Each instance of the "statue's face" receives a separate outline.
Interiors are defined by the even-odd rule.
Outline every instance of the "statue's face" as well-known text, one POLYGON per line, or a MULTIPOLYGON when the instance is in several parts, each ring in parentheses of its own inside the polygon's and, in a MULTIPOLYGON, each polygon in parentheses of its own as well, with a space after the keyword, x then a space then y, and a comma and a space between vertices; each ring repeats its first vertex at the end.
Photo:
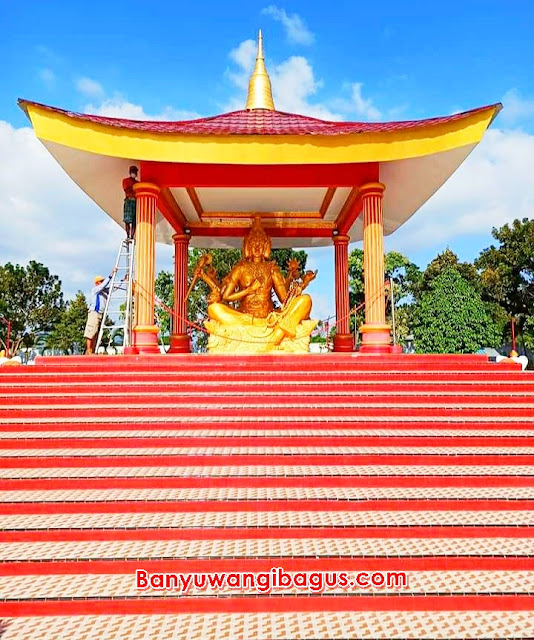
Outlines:
POLYGON ((250 253, 253 258, 263 258, 265 251, 265 244, 262 240, 258 239, 253 239, 250 244, 250 253))

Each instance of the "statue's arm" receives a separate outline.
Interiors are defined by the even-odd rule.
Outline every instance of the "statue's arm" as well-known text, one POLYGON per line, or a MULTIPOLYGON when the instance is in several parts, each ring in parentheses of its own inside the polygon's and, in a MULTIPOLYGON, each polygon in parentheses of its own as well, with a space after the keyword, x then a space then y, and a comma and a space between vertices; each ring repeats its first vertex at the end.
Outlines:
POLYGON ((220 291, 220 285, 217 281, 215 273, 210 272, 206 272, 202 271, 199 276, 210 288, 211 291, 220 291))
POLYGON ((287 298, 288 292, 286 282, 281 272, 279 267, 277 265, 273 265, 272 272, 271 271, 273 282, 274 288, 277 296, 281 303, 283 304, 287 298))
POLYGON ((256 290, 260 286, 255 286, 254 282, 250 287, 237 291, 236 290, 239 284, 240 267, 235 267, 228 275, 226 285, 222 292, 222 299, 225 301, 231 302, 239 300, 256 290))

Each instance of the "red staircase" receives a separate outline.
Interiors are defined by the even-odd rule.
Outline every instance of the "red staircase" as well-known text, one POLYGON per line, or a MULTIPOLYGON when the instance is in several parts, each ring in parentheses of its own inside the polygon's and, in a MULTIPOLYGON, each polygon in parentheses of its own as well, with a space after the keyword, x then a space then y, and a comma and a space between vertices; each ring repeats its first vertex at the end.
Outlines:
POLYGON ((0 636, 2 640, 54 638, 226 640, 364 638, 534 638, 534 376, 513 365, 489 363, 483 356, 390 356, 384 359, 347 355, 224 357, 205 356, 45 358, 36 367, 0 368, 0 636), (252 590, 192 590, 186 595, 170 590, 136 590, 135 571, 143 568, 150 573, 267 572, 281 566, 287 573, 326 571, 407 571, 408 589, 326 589, 324 593, 282 588, 265 595, 252 590))

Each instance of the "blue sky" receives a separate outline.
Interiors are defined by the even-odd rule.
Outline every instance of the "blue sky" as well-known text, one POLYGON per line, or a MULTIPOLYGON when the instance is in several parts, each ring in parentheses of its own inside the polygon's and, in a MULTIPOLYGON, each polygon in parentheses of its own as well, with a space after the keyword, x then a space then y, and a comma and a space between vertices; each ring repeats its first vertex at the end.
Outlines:
MULTIPOLYGON (((534 190, 529 167, 534 166, 534 47, 533 43, 534 3, 526 1, 380 2, 236 2, 102 2, 80 3, 10 2, 0 1, 3 28, 0 52, 0 159, 5 169, 0 181, 0 222, 7 231, 0 240, 0 262, 40 259, 57 270, 69 293, 82 287, 95 269, 105 272, 112 261, 117 230, 111 229, 101 211, 63 177, 51 158, 31 139, 27 121, 15 102, 19 96, 69 109, 135 117, 180 118, 214 114, 243 106, 253 41, 259 27, 264 31, 267 62, 278 108, 333 119, 360 120, 412 119, 441 115, 503 100, 505 107, 488 136, 446 186, 401 230, 388 239, 388 247, 403 251, 422 266, 448 245, 466 259, 473 259, 490 241, 491 227, 533 212, 534 190), (56 235, 43 236, 49 225, 56 226, 56 235)), ((311 258, 324 276, 316 291, 329 309, 331 262, 328 250, 320 250, 311 258)), ((161 266, 168 266, 170 253, 161 250, 161 266)))

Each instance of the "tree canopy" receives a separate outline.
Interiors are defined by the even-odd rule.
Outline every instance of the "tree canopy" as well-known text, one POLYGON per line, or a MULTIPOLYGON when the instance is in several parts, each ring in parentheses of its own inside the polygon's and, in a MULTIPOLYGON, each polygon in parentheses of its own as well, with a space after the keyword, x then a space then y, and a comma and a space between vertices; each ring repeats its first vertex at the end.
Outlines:
MULTIPOLYGON (((394 297, 397 310, 409 304, 421 277, 420 269, 401 253, 392 251, 385 254, 385 278, 393 280, 394 297)), ((363 249, 355 248, 349 255, 349 296, 351 309, 364 303, 364 272, 363 249)), ((364 322, 364 308, 362 307, 351 319, 351 325, 353 331, 355 320, 358 326, 364 322)), ((386 295, 386 315, 391 316, 391 297, 386 295)), ((401 320, 404 327, 403 312, 397 314, 397 320, 401 320)), ((407 331, 401 329, 399 337, 404 338, 407 331)))
POLYGON ((516 220, 511 224, 506 224, 499 229, 493 228, 492 233, 493 237, 499 242, 499 246, 492 245, 483 251, 475 262, 476 267, 480 270, 480 275, 483 293, 486 298, 498 304, 511 316, 516 318, 520 329, 525 329, 534 310, 534 220, 525 219, 516 220))
POLYGON ((62 314, 60 319, 54 327, 47 339, 46 346, 53 349, 58 349, 67 354, 74 354, 83 352, 85 342, 84 335, 85 325, 87 320, 88 308, 87 302, 84 294, 80 291, 78 291, 75 298, 67 303, 66 307, 62 314))
MULTIPOLYGON (((15 354, 21 345, 32 346, 35 342, 37 333, 50 331, 60 318, 64 307, 63 295, 61 289, 61 282, 57 276, 50 274, 49 269, 42 264, 31 260, 26 267, 9 263, 0 266, 0 315, 7 321, 11 322, 11 350, 15 354)), ((7 329, 6 325, 3 321, 0 325, 0 341, 6 349, 7 329)))
POLYGON ((413 326, 416 348, 419 353, 473 353, 483 347, 498 347, 501 340, 499 328, 492 318, 479 293, 455 268, 449 266, 429 282, 428 289, 422 293, 415 307, 413 317, 413 326))
MULTIPOLYGON (((174 282, 173 273, 163 270, 158 273, 155 282, 155 296, 168 307, 172 310, 174 301, 174 282)), ((163 336, 170 336, 172 329, 172 322, 171 313, 167 311, 160 306, 156 304, 155 312, 157 323, 163 336)))

